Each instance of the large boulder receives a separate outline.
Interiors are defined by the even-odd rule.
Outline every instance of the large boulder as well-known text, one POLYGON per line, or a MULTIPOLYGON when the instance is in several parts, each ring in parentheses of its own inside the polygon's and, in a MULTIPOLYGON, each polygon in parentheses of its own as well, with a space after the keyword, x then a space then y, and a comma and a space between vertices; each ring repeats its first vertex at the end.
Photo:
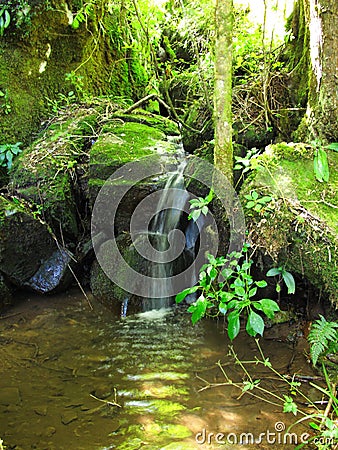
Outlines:
POLYGON ((313 167, 314 150, 310 145, 280 143, 268 146, 263 154, 254 159, 252 165, 255 169, 243 184, 241 191, 241 199, 246 215, 250 241, 265 255, 269 255, 272 265, 284 266, 287 270, 306 278, 315 286, 327 294, 333 305, 338 306, 338 224, 337 219, 338 197, 338 153, 328 150, 328 158, 330 170, 330 181, 321 183, 316 180, 313 167), (271 202, 261 202, 260 206, 256 207, 264 197, 272 197, 271 202))

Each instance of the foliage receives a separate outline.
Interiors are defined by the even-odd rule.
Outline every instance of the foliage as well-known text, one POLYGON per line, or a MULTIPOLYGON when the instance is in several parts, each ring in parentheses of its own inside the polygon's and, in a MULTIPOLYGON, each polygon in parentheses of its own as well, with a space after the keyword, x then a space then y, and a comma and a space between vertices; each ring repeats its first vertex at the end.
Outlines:
POLYGON ((264 321, 261 315, 262 313, 270 319, 274 317, 275 312, 279 311, 279 307, 276 302, 270 299, 254 300, 258 288, 263 288, 268 285, 264 280, 260 281, 254 281, 250 272, 253 261, 248 258, 247 254, 249 246, 245 244, 241 252, 233 252, 227 257, 216 257, 208 255, 209 262, 201 267, 200 271, 198 284, 179 293, 176 297, 176 302, 178 303, 184 300, 187 295, 198 292, 198 298, 187 310, 192 313, 192 322, 195 323, 207 314, 215 316, 220 314, 227 316, 228 324, 228 336, 232 340, 237 336, 240 330, 240 318, 243 314, 246 319, 246 331, 251 336, 262 335, 265 327, 264 321), (242 262, 239 261, 244 258, 242 262))
POLYGON ((16 144, 4 144, 0 145, 0 165, 1 167, 5 167, 9 170, 11 169, 12 165, 13 158, 17 155, 22 151, 20 148, 21 142, 17 142, 16 144))
POLYGON ((193 199, 189 201, 191 205, 190 204, 190 209, 192 209, 191 213, 189 214, 188 219, 193 219, 195 222, 199 218, 201 213, 206 216, 208 213, 208 204, 212 201, 214 194, 212 190, 211 189, 209 193, 205 198, 199 197, 197 199, 193 199))
POLYGON ((265 214, 265 211, 269 209, 269 203, 274 199, 270 196, 264 196, 260 197, 257 191, 253 190, 248 194, 244 196, 246 200, 248 200, 245 206, 247 209, 252 210, 256 212, 265 214))
POLYGON ((72 28, 75 29, 79 28, 80 24, 84 22, 87 22, 88 18, 89 17, 90 17, 93 11, 93 8, 96 2, 96 0, 89 0, 89 1, 83 4, 82 6, 76 13, 71 24, 72 28))
POLYGON ((332 143, 324 147, 320 143, 319 141, 313 141, 312 144, 315 152, 314 155, 314 171, 316 178, 319 182, 328 182, 330 173, 329 172, 329 167, 327 154, 324 148, 333 150, 338 152, 338 143, 332 143))
POLYGON ((12 109, 11 104, 9 98, 9 94, 7 89, 3 90, 5 91, 0 90, 0 98, 2 101, 0 105, 0 107, 6 115, 11 113, 12 109))
POLYGON ((318 318, 312 325, 308 336, 308 340, 310 344, 310 352, 311 358, 313 365, 316 365, 319 357, 325 353, 329 353, 333 351, 338 352, 338 347, 337 343, 338 339, 338 332, 337 330, 338 326, 338 322, 329 322, 321 315, 319 320, 318 318))
POLYGON ((0 4, 0 38, 4 35, 5 30, 8 28, 11 23, 15 23, 17 28, 23 29, 24 25, 30 25, 31 21, 30 14, 30 10, 31 8, 27 0, 17 0, 19 1, 11 0, 7 0, 6 5, 2 6, 0 4))
MULTIPOLYGON (((338 399, 336 393, 336 386, 330 379, 324 365, 323 370, 325 385, 324 387, 317 384, 307 377, 297 376, 290 377, 282 374, 274 368, 269 359, 264 354, 257 338, 256 340, 259 354, 253 360, 245 361, 241 361, 231 345, 230 348, 230 356, 232 356, 236 365, 240 366, 243 372, 243 383, 235 382, 227 373, 225 367, 223 367, 219 361, 218 365, 226 379, 225 385, 230 385, 238 389, 241 393, 240 398, 244 395, 251 395, 255 398, 270 404, 281 407, 285 413, 290 413, 296 416, 302 416, 297 420, 284 432, 289 433, 293 427, 306 421, 312 432, 308 434, 307 442, 302 443, 295 448, 299 449, 309 444, 314 444, 319 450, 328 450, 334 447, 338 442, 338 426, 337 422, 338 412, 338 399), (288 389, 288 393, 283 393, 280 389, 276 391, 272 386, 264 386, 263 382, 269 379, 265 375, 265 380, 255 379, 251 376, 249 369, 250 365, 261 365, 273 373, 273 380, 277 378, 281 380, 284 386, 288 389), (303 389, 302 384, 306 385, 309 383, 313 390, 323 402, 328 404, 323 412, 322 408, 322 402, 321 401, 319 406, 315 395, 310 395, 315 399, 310 398, 306 393, 307 389, 303 389), (305 411, 302 405, 307 405, 305 411), (315 435, 311 434, 315 431, 315 435), (311 413, 308 413, 310 408, 311 413)), ((215 386, 221 386, 218 381, 215 386)), ((210 382, 209 387, 214 386, 210 382)))
POLYGON ((276 268, 272 268, 268 271, 266 275, 270 277, 271 276, 279 276, 279 281, 277 282, 276 289, 277 292, 280 292, 281 288, 280 283, 281 279, 283 279, 286 285, 288 290, 288 294, 294 294, 295 292, 295 281, 293 275, 289 272, 283 267, 278 267, 276 268))
POLYGON ((234 168, 234 170, 241 170, 242 174, 244 174, 249 171, 252 167, 251 168, 252 162, 252 158, 254 158, 259 155, 259 150, 256 148, 251 148, 253 149, 249 149, 244 157, 236 156, 234 157, 236 162, 234 168))
POLYGON ((6 28, 9 26, 10 22, 11 19, 10 14, 6 6, 3 6, 0 10, 0 36, 2 37, 6 28))

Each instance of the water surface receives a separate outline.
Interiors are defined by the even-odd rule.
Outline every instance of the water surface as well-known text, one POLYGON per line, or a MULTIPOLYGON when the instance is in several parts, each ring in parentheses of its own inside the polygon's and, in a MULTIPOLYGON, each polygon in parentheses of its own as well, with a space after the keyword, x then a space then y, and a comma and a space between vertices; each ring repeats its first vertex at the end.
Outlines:
MULTIPOLYGON (((222 386, 203 390, 207 383, 222 383, 226 380, 216 363, 220 360, 234 381, 240 381, 242 376, 240 369, 227 354, 229 344, 221 322, 205 320, 193 327, 190 322, 190 315, 180 310, 153 311, 121 319, 94 301, 92 311, 82 295, 76 291, 51 297, 32 297, 23 300, 0 319, 1 376, 0 381, 0 436, 9 449, 88 450, 118 449, 177 450, 224 448, 253 449, 295 447, 276 442, 272 445, 264 440, 260 443, 240 441, 240 433, 250 433, 258 440, 259 434, 268 431, 275 432, 276 423, 291 424, 294 416, 282 414, 280 407, 268 404, 246 395, 239 399, 240 392, 233 386, 222 386), (225 438, 218 436, 218 444, 215 437, 217 433, 223 433, 225 438), (228 436, 233 445, 226 441, 228 436)), ((292 358, 292 369, 302 373, 310 371, 302 351, 294 353, 293 344, 268 340, 262 342, 265 353, 279 370, 285 372, 292 358)), ((235 349, 241 359, 253 359, 258 352, 254 341, 243 334, 235 343, 235 349)), ((265 369, 253 367, 255 378, 264 379, 269 390, 279 393, 287 389, 265 369)))

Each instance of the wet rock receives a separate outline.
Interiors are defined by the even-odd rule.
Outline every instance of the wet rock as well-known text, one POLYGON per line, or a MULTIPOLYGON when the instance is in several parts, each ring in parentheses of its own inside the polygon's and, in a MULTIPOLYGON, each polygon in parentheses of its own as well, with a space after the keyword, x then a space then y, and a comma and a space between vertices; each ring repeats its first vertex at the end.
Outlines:
POLYGON ((56 432, 56 428, 51 426, 47 427, 44 433, 45 437, 52 437, 56 432))
POLYGON ((2 274, 0 274, 0 312, 8 306, 11 305, 13 300, 12 291, 6 282, 2 274))
POLYGON ((45 406, 39 406, 41 407, 36 407, 34 410, 35 413, 40 416, 46 416, 47 414, 47 407, 45 406))
POLYGON ((21 404, 21 398, 19 389, 15 387, 5 387, 0 389, 0 404, 6 406, 13 405, 17 405, 21 404))
POLYGON ((46 261, 43 261, 38 270, 24 285, 39 293, 44 294, 69 286, 72 279, 72 275, 68 267, 71 260, 69 253, 61 249, 57 249, 46 261))

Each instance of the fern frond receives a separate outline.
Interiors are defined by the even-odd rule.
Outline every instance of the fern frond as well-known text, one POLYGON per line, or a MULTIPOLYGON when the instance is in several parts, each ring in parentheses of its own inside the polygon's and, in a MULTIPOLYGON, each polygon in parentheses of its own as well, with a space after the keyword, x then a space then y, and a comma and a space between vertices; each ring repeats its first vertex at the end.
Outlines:
POLYGON ((311 358, 313 365, 316 365, 318 359, 329 347, 330 343, 335 343, 338 338, 337 327, 338 329, 338 322, 328 322, 324 317, 320 315, 320 319, 316 320, 312 325, 308 336, 308 340, 310 344, 310 352, 311 358))

